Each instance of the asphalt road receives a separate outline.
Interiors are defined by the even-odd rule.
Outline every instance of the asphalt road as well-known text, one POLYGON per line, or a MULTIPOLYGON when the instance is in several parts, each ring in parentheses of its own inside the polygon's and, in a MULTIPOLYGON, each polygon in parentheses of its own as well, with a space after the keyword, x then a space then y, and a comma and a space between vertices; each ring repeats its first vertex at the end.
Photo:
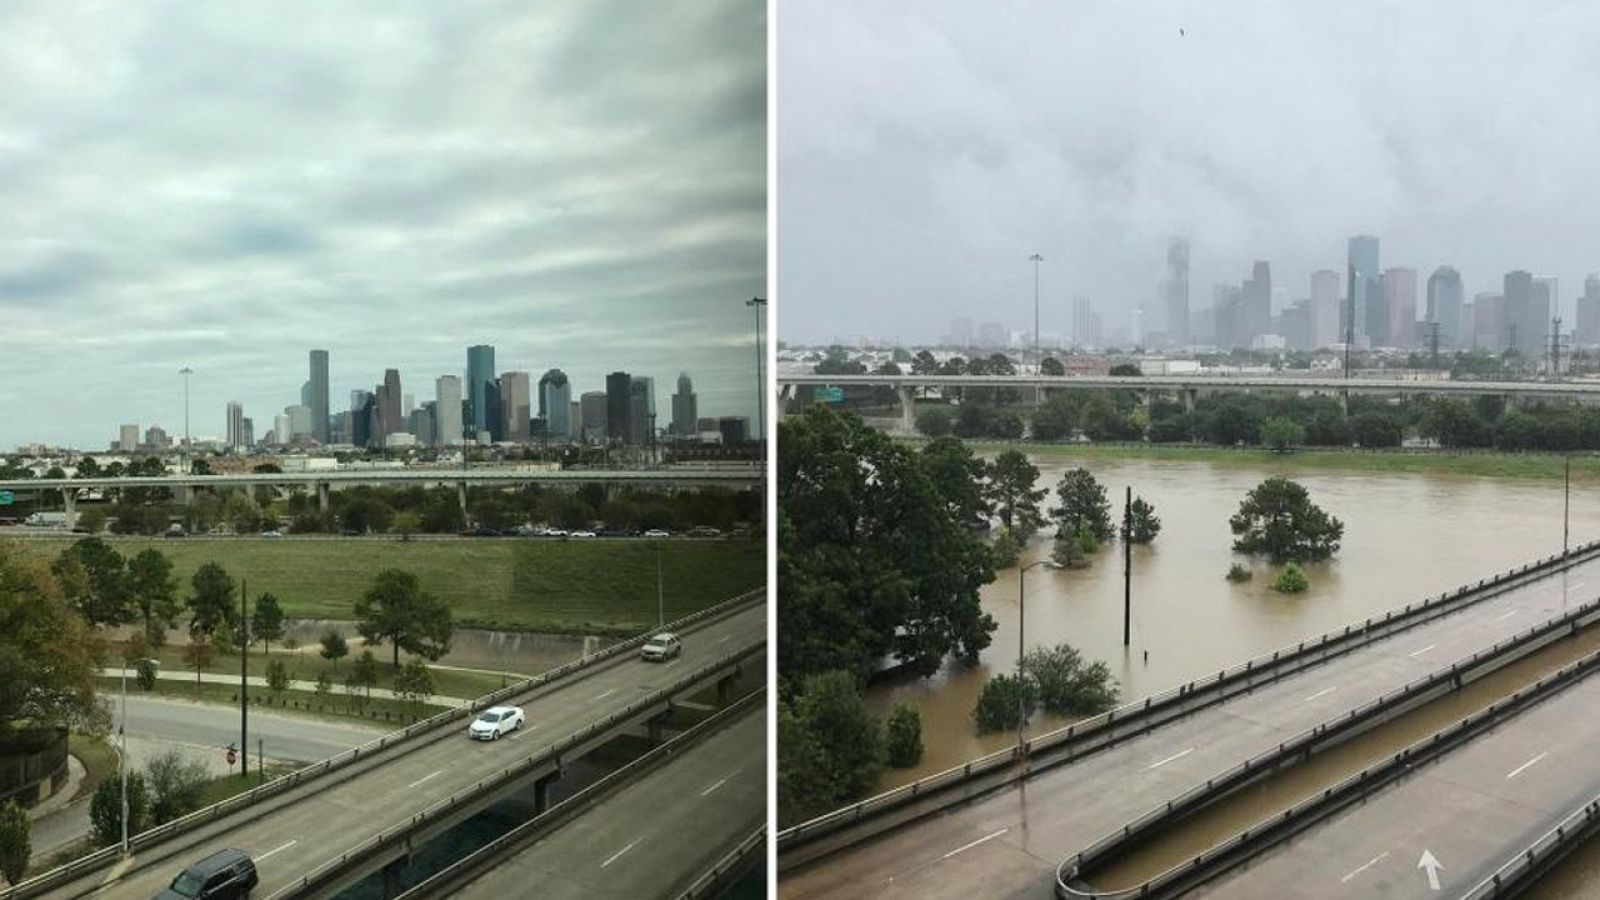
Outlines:
POLYGON ((1600 561, 1590 561, 1416 627, 1129 740, 1111 750, 1047 770, 1017 786, 925 818, 786 874, 778 887, 782 897, 1049 897, 1058 863, 1189 788, 1301 732, 1600 595, 1600 561))
POLYGON ((1369 796, 1363 802, 1333 816, 1225 876, 1202 887, 1189 896, 1223 898, 1318 898, 1341 896, 1384 898, 1457 897, 1484 879, 1600 790, 1600 768, 1596 768, 1594 748, 1600 741, 1600 677, 1590 676, 1369 796), (1422 866, 1424 851, 1438 864, 1422 866))
POLYGON ((442 739, 411 745, 410 751, 352 775, 332 775, 295 790, 287 797, 239 812, 137 856, 126 867, 102 871, 56 890, 46 896, 154 896, 187 862, 228 847, 242 848, 256 858, 261 881, 254 895, 265 899, 373 836, 407 822, 426 806, 471 786, 595 721, 601 720, 718 657, 764 643, 766 610, 760 604, 683 635, 683 655, 669 664, 647 663, 636 657, 562 683, 559 688, 523 702, 528 724, 513 736, 494 742, 472 742, 465 736, 465 723, 442 739))
POLYGON ((765 709, 759 706, 631 785, 627 786, 530 847, 501 861, 498 866, 452 894, 467 900, 529 896, 533 884, 540 898, 645 897, 674 896, 765 820, 766 742, 765 709))

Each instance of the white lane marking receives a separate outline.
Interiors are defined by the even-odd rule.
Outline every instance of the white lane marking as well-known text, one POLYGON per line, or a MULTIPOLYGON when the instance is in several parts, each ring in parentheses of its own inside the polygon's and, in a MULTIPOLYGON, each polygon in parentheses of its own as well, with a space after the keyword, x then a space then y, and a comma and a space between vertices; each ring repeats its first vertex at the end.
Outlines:
POLYGON ((601 864, 601 868, 607 867, 613 862, 634 847, 642 838, 636 839, 614 854, 601 864))
POLYGON ((509 739, 514 740, 534 731, 537 729, 538 725, 525 725, 509 736, 509 739))
POLYGON ((1498 622, 1511 617, 1517 614, 1518 610, 1511 610, 1491 620, 1494 622, 1498 622))
POLYGON ((1337 686, 1334 686, 1315 693, 1305 698, 1303 702, 1309 702, 1319 698, 1337 690, 1337 686))
POLYGON ((1414 658, 1433 649, 1438 645, 1435 644, 1431 644, 1407 655, 1409 657, 1414 658))
POLYGON ((703 797, 708 795, 724 785, 732 776, 725 777, 703 790, 700 795, 703 797))
POLYGON ((1582 587, 1588 583, 1586 581, 1582 581, 1568 586, 1566 590, 1575 590, 1582 587))
POLYGON ((664 665, 663 668, 669 668, 676 665, 683 660, 680 658, 672 661, 664 665))
POLYGON ((726 642, 732 639, 732 635, 727 635, 719 639, 714 643, 718 643, 718 644, 726 642))
POLYGON ((1389 855, 1389 851, 1385 851, 1365 864, 1348 873, 1340 879, 1341 884, 1346 883, 1356 876, 1382 860, 1389 855))
POLYGON ((275 854, 296 844, 298 840, 291 840, 286 843, 265 853, 257 855, 254 859, 257 863, 275 854))
POLYGON ((1006 827, 955 849, 943 855, 940 859, 948 859, 960 853, 1000 836, 1010 830, 1006 827))
POLYGON ((413 788, 443 773, 444 770, 438 770, 417 780, 408 785, 407 788, 413 788))
POLYGON ((1524 771, 1542 760, 1548 755, 1548 751, 1540 753, 1531 759, 1506 774, 1505 779, 1511 779, 1516 777, 1524 771))
POLYGON ((1146 769, 1153 769, 1174 761, 1187 755, 1195 749, 1193 746, 1178 753, 1149 765, 1146 769))
POLYGON ((603 699, 615 693, 617 689, 612 688, 595 697, 594 700, 598 701, 603 699))

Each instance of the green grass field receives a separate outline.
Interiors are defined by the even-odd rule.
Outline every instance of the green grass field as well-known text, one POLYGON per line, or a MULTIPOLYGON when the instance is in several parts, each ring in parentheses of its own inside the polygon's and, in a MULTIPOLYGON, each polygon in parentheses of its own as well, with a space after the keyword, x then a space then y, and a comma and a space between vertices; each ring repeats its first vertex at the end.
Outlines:
MULTIPOLYGON (((351 656, 335 665, 321 658, 315 645, 301 652, 289 652, 276 646, 264 654, 259 643, 252 646, 248 666, 249 675, 265 678, 270 660, 283 660, 291 681, 315 681, 319 672, 326 672, 337 691, 342 690, 343 679, 351 672, 351 656)), ((503 687, 503 679, 497 674, 435 667, 431 669, 437 696, 472 699, 503 687)), ((184 638, 179 634, 174 642, 152 652, 164 674, 187 674, 192 685, 194 669, 184 661, 184 638)), ((394 673, 390 663, 390 652, 388 644, 373 651, 379 662, 377 688, 392 689, 394 673)), ((237 676, 240 666, 238 654, 216 657, 201 672, 237 676)), ((117 643, 109 656, 109 665, 115 667, 122 658, 122 644, 117 643)))
MULTIPOLYGON (((450 707, 429 703, 415 703, 397 699, 377 697, 366 699, 349 697, 342 686, 336 686, 325 698, 308 691, 285 691, 275 697, 266 687, 251 686, 252 708, 289 715, 301 715, 338 720, 360 719, 378 727, 397 728, 444 711, 450 707)), ((151 695, 177 697, 224 705, 237 705, 238 687, 228 684, 170 679, 159 679, 151 695)), ((120 689, 120 680, 112 677, 97 677, 97 686, 105 696, 112 696, 120 689)), ((130 693, 136 690, 130 685, 130 693)))
MULTIPOLYGON (((236 579, 246 579, 251 596, 270 591, 278 596, 289 618, 350 620, 354 603, 383 568, 401 568, 417 575, 425 589, 451 602, 457 626, 554 633, 633 635, 656 620, 656 542, 625 540, 560 541, 510 540, 370 540, 294 538, 163 539, 105 536, 126 557, 153 545, 173 560, 182 596, 187 594, 190 576, 200 565, 214 560, 236 579)), ((659 542, 664 602, 668 621, 764 584, 765 544, 758 540, 672 540, 659 542)), ((64 540, 27 539, 14 542, 20 550, 53 558, 67 546, 64 540)))

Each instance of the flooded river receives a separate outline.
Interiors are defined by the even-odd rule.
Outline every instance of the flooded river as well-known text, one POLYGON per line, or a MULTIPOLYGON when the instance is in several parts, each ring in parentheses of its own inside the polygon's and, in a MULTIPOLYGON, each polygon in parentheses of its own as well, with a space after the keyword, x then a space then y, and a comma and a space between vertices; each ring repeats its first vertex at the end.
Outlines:
MULTIPOLYGON (((1109 665, 1128 699, 1169 688, 1244 660, 1561 550, 1563 493, 1561 482, 1370 472, 1296 474, 1292 456, 1280 466, 1255 470, 1196 462, 1094 460, 1084 463, 1105 486, 1119 522, 1125 485, 1154 505, 1163 526, 1155 544, 1133 548, 1132 645, 1123 649, 1123 565, 1121 544, 1107 544, 1086 570, 1058 571, 1039 566, 1026 574, 1025 631, 1029 647, 1066 641, 1109 665), (1247 491, 1274 473, 1291 475, 1307 487, 1314 501, 1346 524, 1341 550, 1331 562, 1306 567, 1312 587, 1301 595, 1279 595, 1268 588, 1273 568, 1256 560, 1253 581, 1234 585, 1223 578, 1234 556, 1227 521, 1247 491)), ((882 716, 896 703, 912 703, 922 716, 925 753, 920 767, 887 771, 878 788, 889 788, 1008 746, 1015 733, 977 735, 970 715, 983 682, 990 674, 1014 671, 1017 652, 1018 577, 1016 568, 1001 571, 983 591, 983 607, 999 624, 977 667, 948 666, 932 679, 873 685, 867 705, 882 716)), ((1600 537, 1600 487, 1575 482, 1571 499, 1572 544, 1600 537)), ((1053 486, 1074 462, 1056 457, 1040 462, 1042 485, 1053 486)), ((1050 529, 1030 544, 1024 562, 1049 554, 1050 529)), ((1066 724, 1064 720, 1036 715, 1028 729, 1035 734, 1066 724)), ((1598 584, 1573 593, 1575 601, 1600 594, 1598 584)))

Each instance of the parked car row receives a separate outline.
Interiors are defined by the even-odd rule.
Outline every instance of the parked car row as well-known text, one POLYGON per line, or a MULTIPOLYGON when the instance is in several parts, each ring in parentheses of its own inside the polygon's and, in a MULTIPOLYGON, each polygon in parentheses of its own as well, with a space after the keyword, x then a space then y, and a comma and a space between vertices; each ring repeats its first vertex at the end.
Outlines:
MULTIPOLYGON (((519 537, 572 539, 599 538, 627 538, 666 539, 673 536, 671 532, 663 529, 644 530, 625 528, 576 529, 570 530, 540 526, 532 526, 524 524, 511 529, 500 530, 479 526, 459 532, 462 537, 519 537)), ((723 533, 720 529, 708 526, 697 526, 681 533, 688 538, 710 538, 721 537, 723 533)), ((739 534, 747 533, 748 529, 733 532, 739 534)))

